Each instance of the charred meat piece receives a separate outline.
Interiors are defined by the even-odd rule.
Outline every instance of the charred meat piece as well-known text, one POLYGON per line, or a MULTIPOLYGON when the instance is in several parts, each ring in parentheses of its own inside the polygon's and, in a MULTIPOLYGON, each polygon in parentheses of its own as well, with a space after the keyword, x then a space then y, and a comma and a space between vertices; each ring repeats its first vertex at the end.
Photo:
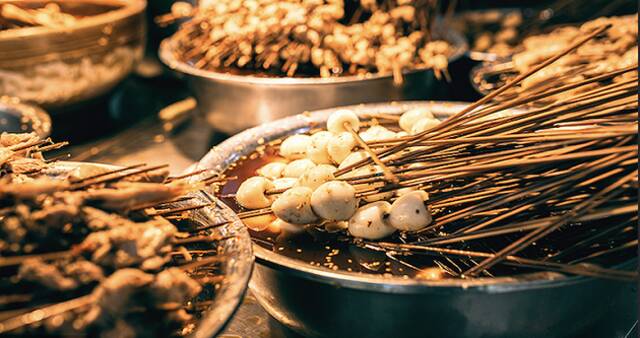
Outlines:
POLYGON ((133 223, 103 231, 91 233, 79 246, 80 251, 90 255, 92 261, 102 266, 117 268, 140 266, 150 269, 158 268, 159 261, 157 257, 162 256, 171 250, 171 243, 177 230, 171 223, 163 220, 153 220, 142 223, 133 223), (144 263, 149 260, 146 267, 144 263))

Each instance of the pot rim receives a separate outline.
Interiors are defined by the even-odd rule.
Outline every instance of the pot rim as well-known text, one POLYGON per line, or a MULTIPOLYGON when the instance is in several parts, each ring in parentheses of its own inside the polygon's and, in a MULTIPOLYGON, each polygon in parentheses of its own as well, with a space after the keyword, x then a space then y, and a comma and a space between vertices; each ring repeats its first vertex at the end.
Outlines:
MULTIPOLYGON (((119 8, 97 15, 81 19, 72 27, 66 27, 54 28, 38 26, 36 27, 28 27, 17 29, 12 29, 4 31, 0 31, 0 41, 18 40, 35 37, 44 37, 61 34, 70 34, 85 29, 99 27, 106 24, 114 23, 139 14, 145 10, 147 4, 147 0, 74 0, 75 2, 82 3, 119 6, 119 8)), ((5 3, 21 2, 25 1, 34 3, 46 1, 40 0, 9 0, 5 3)))
MULTIPOLYGON (((161 61, 172 70, 188 75, 202 78, 219 82, 237 83, 259 85, 281 85, 285 86, 308 85, 324 85, 354 83, 358 82, 379 80, 381 79, 390 80, 393 75, 377 73, 364 76, 354 75, 324 78, 318 77, 260 77, 252 75, 240 75, 203 70, 190 65, 176 58, 173 52, 175 43, 172 36, 165 39, 161 42, 158 54, 161 61)), ((454 53, 448 57, 449 63, 457 60, 463 56, 468 51, 468 45, 465 39, 459 32, 448 29, 443 29, 444 38, 452 44, 454 48, 454 53)), ((428 71, 432 68, 421 68, 403 71, 404 75, 428 71)))
MULTIPOLYGON (((404 294, 468 292, 483 293, 502 293, 544 288, 561 287, 595 281, 593 277, 567 275, 555 272, 536 272, 496 278, 452 279, 429 281, 396 277, 382 277, 377 275, 344 271, 336 271, 323 267, 314 267, 303 261, 281 255, 261 247, 254 242, 254 254, 258 263, 279 270, 285 271, 299 277, 339 287, 369 291, 404 294)), ((349 109, 360 115, 369 112, 396 114, 414 108, 426 108, 434 110, 435 116, 446 117, 466 107, 469 103, 446 101, 404 101, 400 102, 364 104, 330 108, 292 116, 260 125, 237 134, 211 149, 201 160, 190 167, 187 172, 206 168, 222 172, 230 165, 242 156, 252 152, 259 145, 282 136, 309 129, 309 124, 324 124, 330 113, 340 109, 349 109)), ((616 266, 616 268, 628 268, 635 264, 636 258, 616 266)), ((513 109, 509 113, 517 113, 523 110, 513 109)))

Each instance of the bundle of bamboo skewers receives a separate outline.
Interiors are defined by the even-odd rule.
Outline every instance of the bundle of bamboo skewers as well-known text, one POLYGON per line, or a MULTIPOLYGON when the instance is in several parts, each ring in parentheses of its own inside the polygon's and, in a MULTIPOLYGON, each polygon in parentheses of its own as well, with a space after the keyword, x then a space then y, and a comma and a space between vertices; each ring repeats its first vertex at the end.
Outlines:
MULTIPOLYGON (((481 275, 493 276, 493 266, 505 265, 624 280, 636 280, 637 272, 611 269, 614 264, 634 258, 638 243, 636 233, 637 227, 638 87, 637 64, 580 80, 568 81, 555 88, 537 88, 506 99, 501 96, 523 80, 559 60, 611 27, 606 25, 577 40, 566 49, 517 77, 509 83, 434 127, 413 135, 372 142, 358 141, 370 157, 333 172, 335 178, 357 187, 356 198, 383 196, 387 193, 409 188, 423 190, 429 193, 428 206, 435 222, 420 231, 401 232, 380 242, 354 238, 354 243, 369 249, 385 252, 409 267, 421 270, 404 259, 415 255, 433 255, 462 263, 441 265, 450 276, 469 278, 481 275), (376 173, 354 176, 353 170, 376 164, 381 170, 376 173), (547 102, 536 108, 511 114, 504 111, 538 102, 547 102), (576 89, 585 89, 574 96, 559 95, 576 89), (625 80, 613 81, 624 74, 625 80)), ((241 212, 240 217, 247 218, 272 213, 271 208, 241 212)), ((377 116, 380 121, 398 119, 392 116, 377 116)), ((283 191, 267 191, 266 194, 277 194, 283 191)))
POLYGON ((181 18, 190 18, 172 38, 176 58, 201 69, 223 72, 247 71, 251 74, 260 74, 274 76, 316 76, 327 77, 347 75, 393 74, 395 82, 402 82, 402 72, 407 70, 433 68, 438 77, 447 76, 448 57, 453 53, 453 49, 448 42, 434 34, 435 10, 437 1, 360 1, 355 12, 350 18, 343 0, 311 1, 251 1, 225 0, 227 1, 203 2, 196 8, 184 3, 175 3, 171 13, 155 19, 158 24, 165 24, 181 18))

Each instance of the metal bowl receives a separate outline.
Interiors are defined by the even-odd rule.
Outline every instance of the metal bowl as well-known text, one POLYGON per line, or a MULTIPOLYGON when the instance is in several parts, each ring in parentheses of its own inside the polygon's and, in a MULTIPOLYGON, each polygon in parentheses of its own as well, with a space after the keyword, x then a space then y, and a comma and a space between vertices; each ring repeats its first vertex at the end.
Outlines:
MULTIPOLYGON (((195 301, 206 301, 211 303, 204 309, 196 314, 200 318, 189 337, 196 338, 212 338, 222 331, 237 309, 244 297, 253 268, 254 259, 250 236, 242 222, 232 210, 214 196, 211 188, 188 195, 195 198, 189 200, 175 203, 172 207, 186 207, 198 205, 209 204, 209 207, 189 211, 188 219, 200 226, 211 224, 229 223, 209 229, 207 235, 215 237, 232 237, 216 244, 217 255, 225 257, 221 261, 218 272, 224 276, 224 281, 217 285, 207 285, 195 301)), ((63 178, 73 174, 77 177, 85 177, 106 170, 114 170, 117 166, 95 163, 64 161, 59 161, 54 164, 47 172, 49 176, 63 178)))
MULTIPOLYGON (((582 277, 571 277, 556 273, 544 272, 489 279, 426 281, 335 271, 283 256, 254 244, 257 264, 250 285, 252 292, 270 315, 299 334, 310 337, 528 337, 574 337, 586 333, 605 332, 594 336, 618 336, 620 326, 607 316, 613 316, 630 326, 637 316, 636 301, 637 285, 582 277), (591 328, 597 322, 597 332, 591 328)), ((309 114, 293 116, 248 130, 233 137, 212 149, 192 170, 209 168, 222 172, 242 156, 250 154, 261 144, 280 137, 308 129, 310 123, 322 124, 335 109, 328 109, 309 114)), ((464 108, 462 103, 405 102, 388 104, 361 105, 349 107, 358 113, 372 112, 398 114, 411 108, 424 107, 444 118, 464 108)))
MULTIPOLYGON (((349 76, 330 78, 316 78, 266 77, 246 76, 202 70, 176 59, 173 52, 175 43, 170 37, 161 43, 159 54, 161 59, 168 67, 185 76, 198 102, 199 110, 207 116, 207 120, 215 129, 232 134, 253 126, 307 111, 351 104, 400 100, 428 99, 438 84, 433 71, 429 69, 408 71, 404 73, 403 85, 398 86, 394 84, 392 76, 376 74, 367 77, 349 76)), ((447 30, 441 35, 454 46, 454 52, 449 59, 450 63, 464 55, 467 48, 466 42, 462 36, 453 30, 447 30)))
POLYGON ((42 109, 34 105, 23 103, 16 97, 0 96, 0 132, 22 133, 23 132, 35 132, 41 138, 45 138, 49 136, 51 132, 51 120, 49 115, 42 109))
POLYGON ((146 0, 3 0, 1 4, 13 4, 21 6, 39 7, 48 3, 57 3, 64 12, 88 16, 78 21, 72 28, 29 27, 0 31, 0 94, 18 97, 25 101, 35 103, 47 109, 66 107, 79 104, 105 94, 127 76, 142 57, 145 43, 145 14, 146 0))

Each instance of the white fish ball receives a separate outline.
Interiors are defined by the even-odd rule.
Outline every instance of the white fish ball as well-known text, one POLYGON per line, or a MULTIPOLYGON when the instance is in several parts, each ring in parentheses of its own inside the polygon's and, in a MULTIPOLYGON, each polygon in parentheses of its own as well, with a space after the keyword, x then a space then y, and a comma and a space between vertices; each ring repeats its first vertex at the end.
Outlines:
MULTIPOLYGON (((275 217, 274 218, 276 219, 271 222, 270 228, 273 230, 279 230, 288 233, 299 233, 304 231, 304 229, 303 225, 295 224, 287 222, 279 218, 275 217)), ((276 232, 278 231, 273 231, 276 232)))
POLYGON ((323 225, 326 231, 330 233, 333 233, 348 229, 348 222, 346 221, 331 221, 323 223, 323 225))
POLYGON ((287 163, 279 162, 272 162, 263 166, 257 170, 258 175, 274 180, 282 177, 283 172, 287 165, 287 163))
POLYGON ((272 201, 271 197, 265 194, 266 191, 274 188, 273 183, 268 179, 257 175, 246 180, 241 184, 236 193, 236 201, 243 207, 249 209, 257 209, 269 207, 272 201))
POLYGON ((425 191, 419 190, 404 195, 395 200, 391 208, 388 219, 389 224, 398 230, 411 231, 421 230, 432 222, 432 217, 425 203, 429 196, 425 191))
POLYGON ((359 151, 351 153, 339 164, 338 169, 343 169, 369 157, 369 155, 364 151, 359 151))
POLYGON ((324 183, 330 181, 335 180, 333 173, 338 169, 333 166, 325 164, 321 164, 311 169, 302 175, 297 181, 296 186, 305 186, 310 188, 315 189, 324 183))
POLYGON ((390 211, 392 205, 385 201, 380 201, 378 202, 370 203, 358 208, 354 215, 350 218, 348 227, 349 232, 352 236, 366 239, 375 240, 386 237, 394 233, 397 230, 387 223, 385 219, 390 211))
POLYGON ((418 121, 423 119, 430 118, 435 119, 435 116, 428 109, 424 108, 416 108, 409 110, 402 114, 399 120, 399 125, 404 131, 408 132, 412 131, 413 127, 418 121))
POLYGON ((333 138, 333 134, 329 132, 325 131, 321 131, 316 133, 311 136, 311 140, 307 148, 307 157, 317 164, 329 164, 333 163, 329 155, 328 150, 328 145, 329 141, 333 138))
POLYGON ((252 230, 257 231, 262 231, 266 230, 269 226, 276 218, 273 214, 269 214, 267 215, 263 215, 246 218, 242 219, 242 221, 246 226, 252 230))
POLYGON ((382 126, 376 125, 371 127, 365 131, 359 133, 359 135, 363 141, 368 142, 378 141, 383 140, 388 140, 396 138, 396 133, 382 126))
POLYGON ((440 124, 440 121, 436 119, 429 118, 425 118, 418 121, 414 124, 411 130, 412 135, 413 134, 417 134, 427 130, 431 129, 440 124))
POLYGON ((274 184, 275 190, 279 190, 288 189, 292 187, 297 183, 298 179, 289 177, 285 177, 277 179, 276 179, 271 182, 274 184))
POLYGON ((318 219, 312 210, 310 201, 313 191, 307 187, 294 187, 286 191, 275 200, 272 205, 272 210, 277 217, 289 223, 304 225, 317 221, 318 219))
POLYGON ((339 133, 349 131, 344 127, 344 123, 348 123, 354 131, 358 131, 360 126, 360 122, 358 116, 354 112, 349 110, 344 109, 333 112, 329 117, 327 121, 327 130, 333 133, 339 133))
POLYGON ((330 157, 334 162, 340 164, 344 159, 348 157, 352 150, 356 147, 357 143, 356 139, 352 134, 347 132, 343 132, 331 138, 327 146, 327 150, 330 157))
POLYGON ((297 134, 289 137, 284 140, 280 146, 280 155, 290 160, 305 158, 307 156, 306 152, 311 140, 310 136, 301 134, 297 134))
POLYGON ((355 195, 357 190, 351 185, 342 181, 331 181, 323 184, 316 189, 311 196, 311 205, 316 215, 326 220, 348 220, 354 213, 358 205, 358 200, 355 195))
POLYGON ((286 177, 297 178, 301 176, 308 171, 315 167, 316 165, 312 160, 306 159, 301 159, 295 160, 287 164, 283 172, 283 176, 286 177))

